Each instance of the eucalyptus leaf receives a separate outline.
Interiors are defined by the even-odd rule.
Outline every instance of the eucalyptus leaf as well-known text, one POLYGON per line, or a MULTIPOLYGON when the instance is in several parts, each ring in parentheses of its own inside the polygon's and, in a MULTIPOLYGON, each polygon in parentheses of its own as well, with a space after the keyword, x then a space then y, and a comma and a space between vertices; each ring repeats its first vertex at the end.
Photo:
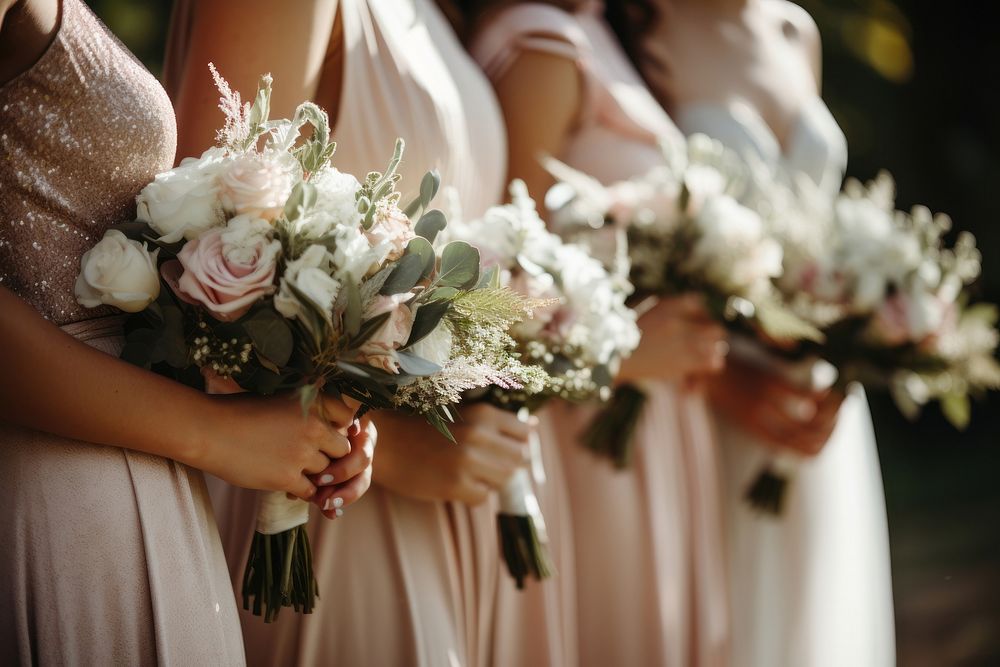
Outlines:
POLYGON ((500 280, 499 267, 495 265, 487 268, 481 275, 476 285, 476 289, 496 288, 500 288, 500 280))
POLYGON ((379 330, 388 320, 392 313, 383 313, 363 322, 360 326, 358 332, 352 335, 350 342, 352 349, 358 349, 379 330))
POLYGON ((420 186, 420 199, 422 207, 426 209, 434 198, 439 190, 441 182, 441 178, 440 173, 436 170, 432 170, 424 174, 420 186))
POLYGON ((443 301, 436 301, 421 305, 417 310, 414 318, 414 322, 411 328, 410 335, 404 347, 408 347, 416 343, 431 333, 440 323, 442 319, 450 308, 450 303, 443 301))
POLYGON ((459 294, 460 290, 453 287, 438 287, 425 293, 428 301, 435 300, 450 300, 459 294))
POLYGON ((422 277, 424 266, 424 259, 420 254, 405 254, 396 264, 392 273, 382 286, 380 293, 384 295, 391 295, 403 293, 412 289, 422 277))
POLYGON ((443 212, 437 209, 431 209, 422 215, 416 224, 414 230, 417 235, 424 238, 433 243, 438 233, 447 228, 447 220, 443 212))
POLYGON ((445 246, 441 256, 441 264, 437 282, 442 285, 465 289, 475 285, 479 277, 480 257, 478 249, 463 241, 454 241, 445 246))
POLYGON ((293 351, 294 341, 291 329, 286 319, 268 306, 256 310, 241 321, 244 330, 258 352, 279 367, 284 366, 288 361, 293 351))
POLYGON ((385 282, 394 270, 394 266, 385 266, 369 279, 362 283, 360 290, 361 301, 363 310, 369 306, 379 294, 385 282))
POLYGON ((417 255, 422 258, 422 265, 421 274, 418 282, 428 279, 432 274, 436 264, 436 254, 433 247, 428 239, 419 236, 412 239, 409 243, 407 247, 406 253, 417 255))

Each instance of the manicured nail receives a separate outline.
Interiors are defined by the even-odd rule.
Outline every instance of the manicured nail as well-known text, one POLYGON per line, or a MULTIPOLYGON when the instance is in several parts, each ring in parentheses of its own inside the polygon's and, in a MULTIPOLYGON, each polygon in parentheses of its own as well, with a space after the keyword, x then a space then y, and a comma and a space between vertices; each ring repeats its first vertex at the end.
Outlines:
POLYGON ((352 423, 348 430, 348 434, 350 437, 354 437, 358 435, 361 431, 360 421, 356 418, 352 423))
POLYGON ((334 511, 336 517, 340 517, 344 515, 344 510, 339 508, 334 511))
POLYGON ((331 499, 333 507, 338 509, 344 506, 344 501, 342 497, 334 497, 331 499))
POLYGON ((334 480, 333 475, 329 474, 323 474, 319 480, 320 484, 327 485, 331 484, 334 480))

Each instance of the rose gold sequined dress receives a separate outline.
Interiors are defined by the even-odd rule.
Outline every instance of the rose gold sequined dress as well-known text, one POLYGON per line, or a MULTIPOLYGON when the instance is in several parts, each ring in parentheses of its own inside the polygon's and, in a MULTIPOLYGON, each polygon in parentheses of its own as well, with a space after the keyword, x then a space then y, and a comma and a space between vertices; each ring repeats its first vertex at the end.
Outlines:
MULTIPOLYGON (((5 502, 0 517, 0 659, 5 664, 100 665, 231 665, 244 663, 239 624, 220 543, 201 473, 169 460, 132 451, 69 440, 0 423, 0 484, 5 502)), ((63 0, 60 31, 35 66, 0 88, 0 282, 69 334, 112 355, 120 349, 120 320, 108 311, 85 310, 75 303, 73 288, 81 254, 99 239, 105 226, 134 217, 135 194, 156 173, 172 166, 176 138, 171 104, 155 79, 130 55, 79 0, 63 0)))

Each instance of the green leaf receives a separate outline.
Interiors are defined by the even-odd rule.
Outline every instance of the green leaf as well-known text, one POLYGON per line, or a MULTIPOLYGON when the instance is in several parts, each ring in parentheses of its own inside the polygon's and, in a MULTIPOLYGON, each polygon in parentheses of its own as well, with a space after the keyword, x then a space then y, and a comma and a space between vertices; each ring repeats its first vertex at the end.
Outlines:
POLYGON ((419 236, 433 243, 438 233, 447 228, 447 220, 443 212, 437 209, 433 209, 428 211, 419 219, 414 228, 415 233, 419 236))
POLYGON ((970 422, 971 412, 970 398, 965 394, 952 393, 942 396, 940 403, 942 412, 948 421, 956 428, 964 431, 970 422))
POLYGON ((445 420, 438 412, 428 412, 423 414, 428 422, 443 436, 452 443, 457 444, 457 442, 451 433, 445 420))
POLYGON ((431 375, 442 370, 441 366, 416 355, 401 350, 397 355, 400 367, 404 372, 410 375, 419 377, 431 375))
POLYGON ((820 330, 780 305, 765 301, 760 303, 755 303, 755 319, 767 335, 779 341, 790 341, 807 340, 818 343, 824 342, 825 336, 820 330))
POLYGON ((153 362, 154 351, 159 335, 158 330, 144 328, 131 331, 127 335, 120 356, 123 360, 133 365, 148 369, 153 362))
POLYGON ((352 335, 350 343, 353 349, 357 349, 376 333, 384 325, 391 315, 391 313, 383 313, 365 321, 361 324, 357 333, 352 335))
POLYGON ((432 170, 424 174, 420 186, 420 199, 422 207, 426 208, 436 195, 440 187, 441 181, 441 176, 437 170, 432 170))
POLYGON ((177 306, 166 306, 161 308, 163 324, 158 346, 158 356, 174 368, 183 368, 189 365, 189 349, 185 337, 183 312, 177 306))
POLYGON ((436 264, 436 254, 430 241, 425 238, 418 236, 410 241, 406 249, 407 254, 412 254, 420 256, 423 262, 420 278, 418 282, 429 278, 433 272, 436 264))
POLYGON ((476 285, 476 289, 495 288, 500 288, 500 272, 498 266, 491 266, 482 273, 476 285))
POLYGON ((411 346, 431 333, 440 323, 442 319, 450 308, 451 304, 446 301, 434 301, 422 305, 417 309, 409 337, 403 348, 411 346))
POLYGON ((284 215, 287 220, 293 221, 301 217, 302 213, 310 208, 315 204, 317 197, 317 192, 315 186, 305 181, 299 181, 293 188, 284 208, 284 215))
POLYGON ((422 293, 421 297, 426 297, 425 301, 448 300, 452 299, 460 293, 460 291, 453 287, 438 287, 422 293))
POLYGON ((403 293, 412 289, 422 277, 424 266, 424 259, 420 254, 405 254, 396 264, 392 273, 382 286, 380 293, 384 295, 391 295, 403 293))
POLYGON ((363 315, 360 291, 358 286, 352 280, 345 285, 345 289, 347 296, 347 304, 344 315, 344 325, 346 333, 350 336, 356 336, 362 327, 362 319, 363 315))
POLYGON ((293 351, 294 341, 291 329, 284 317, 269 307, 264 307, 256 310, 240 322, 244 330, 258 352, 279 367, 284 366, 288 361, 293 351))
POLYGON ((441 259, 441 264, 438 279, 438 283, 442 285, 465 289, 475 285, 479 277, 480 257, 478 249, 463 241, 454 241, 445 246, 441 259))

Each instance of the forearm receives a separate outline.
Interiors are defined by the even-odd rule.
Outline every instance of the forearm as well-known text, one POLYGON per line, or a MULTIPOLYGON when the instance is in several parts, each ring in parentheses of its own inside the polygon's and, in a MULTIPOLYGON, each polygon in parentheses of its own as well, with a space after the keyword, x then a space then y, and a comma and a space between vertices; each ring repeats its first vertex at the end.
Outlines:
POLYGON ((33 309, 4 288, 0 288, 0 362, 4 369, 0 385, 0 420, 74 439, 129 448, 175 459, 185 463, 196 464, 205 444, 204 424, 215 408, 212 400, 200 392, 126 363, 76 340, 39 316, 33 309))

